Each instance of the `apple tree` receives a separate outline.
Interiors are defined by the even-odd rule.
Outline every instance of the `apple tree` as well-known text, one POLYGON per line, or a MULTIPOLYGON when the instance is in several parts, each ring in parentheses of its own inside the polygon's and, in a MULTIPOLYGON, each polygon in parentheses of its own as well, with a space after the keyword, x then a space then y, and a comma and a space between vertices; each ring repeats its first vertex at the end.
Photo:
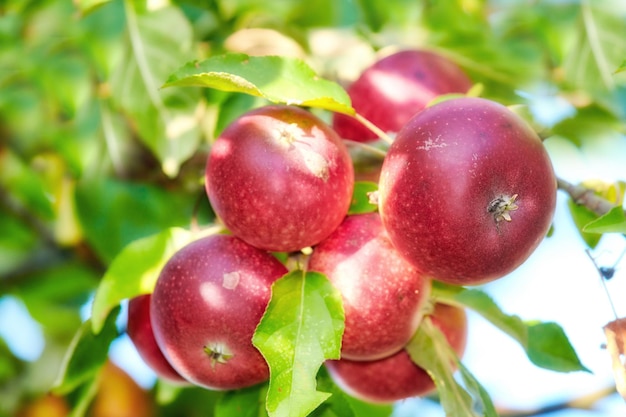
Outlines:
MULTIPOLYGON (((197 0, 133 1, 127 0, 7 1, 0 8, 0 301, 17 303, 40 331, 44 343, 36 358, 25 359, 12 340, 21 334, 17 317, 1 316, 0 363, 0 415, 137 416, 392 416, 397 403, 413 397, 428 398, 450 416, 509 416, 462 359, 473 330, 467 314, 480 317, 519 345, 531 366, 558 373, 590 372, 560 323, 519 316, 490 295, 490 283, 505 280, 563 225, 554 214, 562 203, 603 284, 615 275, 622 257, 612 266, 597 264, 593 252, 605 236, 626 234, 623 176, 612 181, 573 180, 560 176, 555 142, 572 149, 601 147, 597 138, 610 137, 623 141, 626 122, 626 6, 618 1, 432 0, 313 1, 197 0), (128 350, 157 377, 153 385, 142 386, 112 360, 112 346, 124 339, 128 350)), ((625 399, 624 322, 617 318, 606 326, 607 367, 612 358, 616 389, 625 399)))

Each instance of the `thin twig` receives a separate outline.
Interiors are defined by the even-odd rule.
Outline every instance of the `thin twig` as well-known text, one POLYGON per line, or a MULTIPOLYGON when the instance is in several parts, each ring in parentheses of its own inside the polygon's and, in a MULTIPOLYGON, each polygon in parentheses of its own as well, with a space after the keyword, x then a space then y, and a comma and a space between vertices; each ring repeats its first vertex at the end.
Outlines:
POLYGON ((607 213, 617 205, 602 197, 596 194, 593 190, 580 185, 574 185, 560 178, 557 178, 557 182, 558 188, 566 192, 576 204, 584 206, 597 215, 601 216, 607 213))

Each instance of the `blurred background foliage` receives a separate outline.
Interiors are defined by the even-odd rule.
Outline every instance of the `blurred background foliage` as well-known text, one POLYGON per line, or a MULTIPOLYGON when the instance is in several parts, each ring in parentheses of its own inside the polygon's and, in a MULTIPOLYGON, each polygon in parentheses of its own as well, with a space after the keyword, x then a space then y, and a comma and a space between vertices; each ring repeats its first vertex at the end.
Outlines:
MULTIPOLYGON (((482 88, 482 95, 509 104, 529 105, 528 118, 544 136, 558 135, 578 146, 591 143, 600 132, 624 134, 626 113, 626 2, 619 0, 278 0, 139 1, 65 0, 8 0, 0 3, 0 298, 18 300, 41 326, 46 346, 36 360, 25 360, 12 351, 5 340, 0 340, 0 415, 11 415, 21 404, 50 389, 65 350, 82 321, 81 309, 90 298, 111 260, 130 242, 174 226, 190 227, 192 222, 209 223, 213 215, 203 192, 204 159, 212 140, 234 117, 262 102, 250 96, 189 88, 160 88, 170 74, 187 62, 226 52, 290 55, 304 59, 322 76, 346 85, 383 50, 389 48, 428 47, 446 55, 461 65, 482 88), (540 101, 549 103, 549 112, 533 104, 540 101)), ((184 406, 192 416, 213 398, 191 389, 160 413, 173 416, 184 406), (194 406, 185 398, 199 394, 194 406)), ((573 205, 572 210, 583 225, 594 216, 573 205)))

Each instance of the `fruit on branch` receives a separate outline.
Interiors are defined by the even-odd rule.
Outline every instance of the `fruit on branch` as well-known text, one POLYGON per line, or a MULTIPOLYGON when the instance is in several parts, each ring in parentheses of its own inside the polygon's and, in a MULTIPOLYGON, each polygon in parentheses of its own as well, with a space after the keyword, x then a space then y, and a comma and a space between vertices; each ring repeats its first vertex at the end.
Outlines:
POLYGON ((161 351, 155 339, 150 316, 150 306, 151 294, 145 294, 133 298, 129 301, 128 310, 127 333, 144 362, 157 374, 157 376, 175 384, 184 384, 188 383, 171 365, 167 360, 161 351))
POLYGON ((388 356, 400 350, 410 339, 416 330, 421 320, 423 308, 430 292, 430 281, 399 255, 393 247, 384 230, 378 212, 347 217, 333 234, 316 246, 309 260, 308 269, 324 273, 341 294, 345 313, 345 328, 342 341, 341 357, 356 360, 373 360, 388 356))
POLYGON ((206 190, 213 209, 232 233, 252 245, 266 250, 291 252, 314 245, 329 235, 341 222, 347 213, 352 196, 354 181, 353 167, 349 154, 342 141, 328 125, 309 112, 297 107, 276 105, 256 109, 242 116, 227 127, 213 145, 208 159, 206 171, 206 190))
MULTIPOLYGON (((428 103, 439 95, 453 93, 466 93, 473 84, 462 69, 448 59, 436 53, 423 50, 404 50, 383 58, 364 70, 358 79, 347 88, 354 110, 385 132, 396 133, 415 114, 425 108, 428 103)), ((338 113, 333 116, 333 127, 342 138, 364 142, 376 140, 378 136, 352 117, 338 113)))
MULTIPOLYGON (((389 403, 412 397, 428 395, 435 390, 434 382, 425 370, 421 368, 414 363, 406 350, 402 349, 398 352, 385 358, 373 361, 355 361, 344 359, 328 361, 324 364, 335 383, 349 394, 364 401, 375 403, 389 403)), ((438 303, 429 317, 437 328, 445 335, 448 342, 460 358, 463 354, 467 338, 467 320, 465 311, 461 308, 438 303)))
POLYGON ((269 302, 272 283, 286 273, 287 269, 272 255, 254 247, 231 235, 213 235, 193 242, 174 254, 164 267, 157 281, 151 300, 151 316, 154 334, 161 351, 179 374, 194 384, 216 390, 238 389, 265 381, 269 375, 268 366, 259 351, 252 345, 252 336, 269 302))
POLYGON ((538 137, 524 121, 504 106, 486 99, 465 97, 447 100, 426 109, 413 117, 400 132, 389 150, 382 167, 379 194, 379 206, 383 223, 395 247, 412 264, 432 278, 454 284, 472 285, 490 281, 510 273, 527 259, 545 236, 550 226, 556 203, 556 180, 549 156, 538 137))

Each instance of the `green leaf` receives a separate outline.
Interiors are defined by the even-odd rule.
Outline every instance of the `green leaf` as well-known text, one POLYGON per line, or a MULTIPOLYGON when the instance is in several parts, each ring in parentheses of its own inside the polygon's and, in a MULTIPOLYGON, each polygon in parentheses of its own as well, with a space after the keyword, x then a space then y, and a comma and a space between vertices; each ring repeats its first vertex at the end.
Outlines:
POLYGON ((416 333, 408 344, 406 348, 411 358, 417 365, 426 370, 435 383, 440 398, 441 404, 445 411, 446 415, 457 416, 477 417, 481 415, 477 412, 476 408, 482 409, 484 417, 497 417, 497 414, 489 396, 467 369, 461 368, 463 379, 469 383, 467 389, 460 385, 454 377, 454 369, 460 367, 460 362, 456 354, 447 341, 445 336, 432 322, 428 316, 422 322, 416 333))
POLYGON ((463 287, 446 284, 438 281, 433 281, 432 290, 432 297, 438 301, 451 304, 460 304, 477 312, 495 326, 510 336, 524 346, 527 344, 527 329, 525 324, 518 316, 505 314, 489 295, 480 290, 474 289, 468 289, 463 287))
POLYGON ((619 67, 614 71, 614 74, 620 73, 626 71, 626 60, 623 60, 619 67))
POLYGON ((106 264, 110 263, 126 245, 137 239, 152 235, 170 227, 187 226, 192 218, 195 196, 188 196, 175 191, 168 191, 153 185, 130 183, 107 179, 101 179, 96 181, 85 181, 78 184, 75 195, 77 212, 86 240, 106 264))
POLYGON ((59 394, 68 394, 78 387, 94 378, 107 359, 109 347, 111 343, 118 335, 118 331, 116 325, 116 320, 121 308, 116 308, 108 316, 100 334, 93 334, 90 320, 85 321, 74 337, 67 352, 61 367, 61 370, 54 385, 54 391, 59 394))
POLYGON ((568 201, 568 206, 571 217, 575 224, 580 235, 588 246, 591 248, 595 248, 601 239, 601 234, 590 233, 583 231, 583 227, 599 217, 596 214, 582 205, 577 204, 570 198, 568 201))
POLYGON ((622 206, 621 205, 613 208, 609 212, 584 226, 582 230, 588 233, 626 233, 626 215, 622 206))
POLYGON ((370 193, 374 192, 378 190, 378 184, 367 181, 355 181, 351 204, 349 208, 348 214, 360 214, 373 212, 377 211, 378 207, 377 205, 372 203, 370 199, 370 193))
POLYGON ((155 235, 134 241, 124 248, 113 261, 102 279, 96 292, 92 308, 92 324, 94 333, 99 333, 104 325, 109 312, 123 300, 147 293, 151 293, 153 289, 161 270, 169 258, 176 252, 196 238, 196 234, 180 228, 171 228, 155 235))
POLYGON ((267 399, 267 409, 271 417, 303 417, 309 414, 328 398, 330 394, 316 391, 316 374, 325 360, 339 358, 344 325, 344 314, 340 295, 323 274, 313 272, 293 271, 274 283, 272 287, 272 298, 253 338, 253 343, 263 355, 270 367, 270 378, 267 399))
POLYGON ((274 103, 315 107, 348 114, 355 114, 347 93, 338 84, 321 78, 302 60, 295 58, 275 56, 250 56, 243 54, 228 54, 212 57, 200 62, 196 61, 188 63, 169 77, 163 87, 180 86, 193 86, 213 88, 224 91, 244 93, 265 98, 274 103))
POLYGON ((559 372, 582 371, 589 371, 581 363, 562 328, 554 323, 530 323, 522 321, 518 316, 505 314, 498 305, 486 294, 480 290, 448 285, 434 280, 432 290, 432 297, 439 302, 463 306, 474 310, 494 325, 517 341, 524 349, 530 361, 535 365, 542 368, 559 372))
POLYGON ((172 6, 163 7, 153 11, 142 11, 135 8, 135 2, 124 1, 128 34, 128 38, 123 59, 111 76, 110 82, 113 101, 130 117, 142 140, 159 159, 163 172, 172 178, 178 174, 181 164, 195 152, 200 141, 200 129, 198 121, 201 101, 199 91, 175 89, 163 92, 159 88, 162 80, 179 65, 193 57, 193 31, 190 23, 180 8, 172 6))
POLYGON ((217 401, 214 412, 215 417, 229 417, 233 416, 244 417, 266 417, 265 399, 267 394, 267 384, 259 384, 249 388, 238 390, 228 391, 217 401))
POLYGON ((365 402, 349 395, 343 390, 337 386, 329 375, 325 367, 322 367, 318 375, 318 388, 326 392, 331 393, 331 396, 319 407, 311 414, 311 417, 388 417, 393 413, 393 405, 389 404, 377 404, 365 402))
POLYGON ((557 323, 537 323, 528 325, 528 332, 529 332, 527 353, 529 357, 534 364, 543 368, 561 372, 583 371, 590 372, 580 361, 563 330, 557 323))

